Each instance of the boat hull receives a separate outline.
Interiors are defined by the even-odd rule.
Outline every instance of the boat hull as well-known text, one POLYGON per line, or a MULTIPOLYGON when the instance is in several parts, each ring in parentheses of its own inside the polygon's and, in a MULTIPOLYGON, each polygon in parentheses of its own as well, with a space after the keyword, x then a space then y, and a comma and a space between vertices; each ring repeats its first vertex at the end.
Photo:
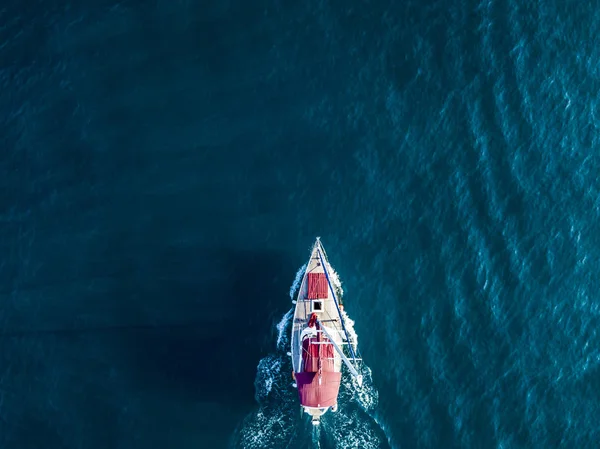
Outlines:
POLYGON ((317 239, 311 251, 311 255, 297 295, 292 329, 291 350, 293 370, 298 390, 299 400, 305 412, 312 416, 314 423, 318 423, 319 417, 330 409, 336 409, 341 377, 341 359, 335 351, 331 342, 319 326, 324 327, 328 335, 340 346, 344 343, 340 309, 332 290, 331 273, 333 273, 319 239, 317 239), (320 322, 314 326, 315 317, 320 322))

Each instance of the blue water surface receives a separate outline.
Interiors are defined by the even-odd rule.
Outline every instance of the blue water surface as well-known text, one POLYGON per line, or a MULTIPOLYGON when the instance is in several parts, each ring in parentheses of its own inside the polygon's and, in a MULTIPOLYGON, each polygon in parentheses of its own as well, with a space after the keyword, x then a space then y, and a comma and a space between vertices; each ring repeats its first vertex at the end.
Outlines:
POLYGON ((0 13, 0 448, 196 448, 596 448, 600 439, 600 297, 598 293, 600 192, 599 157, 600 23, 594 3, 578 1, 456 0, 354 1, 128 0, 5 0, 0 13), (344 301, 365 362, 365 387, 359 390, 347 377, 341 391, 340 412, 326 416, 319 430, 301 417, 287 357, 291 285, 316 236, 320 235, 345 291, 344 301))

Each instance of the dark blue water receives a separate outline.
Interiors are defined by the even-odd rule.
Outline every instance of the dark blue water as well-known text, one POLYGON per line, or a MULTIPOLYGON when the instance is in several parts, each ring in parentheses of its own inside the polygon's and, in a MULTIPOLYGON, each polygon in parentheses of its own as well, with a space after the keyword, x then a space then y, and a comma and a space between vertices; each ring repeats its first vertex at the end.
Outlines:
POLYGON ((597 447, 600 436, 600 297, 598 293, 600 192, 599 117, 600 66, 599 23, 594 2, 440 1, 288 2, 276 1, 4 1, 0 9, 0 449, 58 448, 503 448, 597 447), (319 234, 345 289, 344 301, 358 338, 368 374, 363 390, 346 381, 338 414, 327 415, 319 432, 301 418, 289 375, 286 329, 290 286, 319 234))

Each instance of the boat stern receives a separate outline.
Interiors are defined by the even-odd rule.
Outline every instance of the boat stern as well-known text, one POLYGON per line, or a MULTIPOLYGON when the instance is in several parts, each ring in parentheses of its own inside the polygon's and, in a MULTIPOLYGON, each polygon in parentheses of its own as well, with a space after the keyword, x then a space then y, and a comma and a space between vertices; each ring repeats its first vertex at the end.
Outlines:
MULTIPOLYGON (((319 408, 311 407, 303 407, 303 411, 310 416, 311 420, 311 423, 316 426, 320 424, 321 417, 328 411, 333 409, 333 407, 323 407, 319 408)), ((335 405, 336 409, 337 409, 337 404, 335 405)))

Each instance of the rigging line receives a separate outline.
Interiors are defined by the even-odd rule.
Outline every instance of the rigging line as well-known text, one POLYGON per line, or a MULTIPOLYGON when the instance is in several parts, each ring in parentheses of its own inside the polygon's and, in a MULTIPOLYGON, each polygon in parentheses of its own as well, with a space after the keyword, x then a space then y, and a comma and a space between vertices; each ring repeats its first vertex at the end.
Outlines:
POLYGON ((323 265, 323 269, 326 276, 327 281, 332 293, 335 305, 339 315, 342 327, 346 336, 347 341, 351 344, 348 345, 353 358, 356 358, 355 352, 350 340, 348 332, 345 326, 344 320, 339 308, 337 299, 328 274, 327 271, 326 266, 323 261, 320 248, 317 248, 318 255, 322 265, 323 265))

